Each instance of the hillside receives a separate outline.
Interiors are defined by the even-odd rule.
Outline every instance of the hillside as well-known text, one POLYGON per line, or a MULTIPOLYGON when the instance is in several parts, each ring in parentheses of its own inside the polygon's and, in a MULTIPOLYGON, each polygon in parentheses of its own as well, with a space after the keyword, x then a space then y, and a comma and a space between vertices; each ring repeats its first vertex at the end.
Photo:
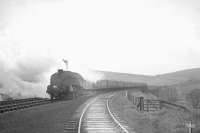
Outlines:
POLYGON ((152 78, 152 76, 142 75, 134 74, 122 73, 116 72, 100 71, 95 71, 95 73, 103 75, 104 79, 112 80, 127 81, 142 82, 146 82, 152 78))
POLYGON ((200 81, 200 68, 194 68, 196 69, 191 69, 179 71, 171 73, 164 74, 160 75, 154 76, 154 80, 157 80, 164 79, 170 83, 167 84, 181 84, 185 82, 189 82, 187 83, 191 82, 191 83, 195 81, 196 83, 196 81, 200 81))
POLYGON ((169 73, 158 75, 154 76, 144 75, 131 74, 114 72, 102 71, 96 71, 94 72, 102 74, 104 75, 104 79, 115 80, 127 81, 140 82, 145 82, 149 84, 150 85, 175 85, 186 86, 195 84, 195 85, 199 86, 200 84, 200 68, 194 68, 196 69, 191 69, 185 70, 169 73))

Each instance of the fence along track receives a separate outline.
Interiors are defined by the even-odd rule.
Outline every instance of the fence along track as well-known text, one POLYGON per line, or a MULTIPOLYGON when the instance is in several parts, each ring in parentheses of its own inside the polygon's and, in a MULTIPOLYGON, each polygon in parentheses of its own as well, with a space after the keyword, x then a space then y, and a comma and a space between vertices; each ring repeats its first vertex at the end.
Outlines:
POLYGON ((0 113, 4 113, 7 112, 21 109, 30 107, 35 106, 41 105, 44 104, 51 103, 52 101, 48 99, 40 98, 29 98, 27 99, 16 100, 6 101, 1 101, 0 104, 0 113))
POLYGON ((186 112, 190 112, 190 110, 186 107, 184 105, 180 105, 176 103, 174 103, 167 101, 162 100, 148 99, 143 99, 145 98, 141 96, 141 97, 136 96, 132 95, 127 95, 128 100, 135 105, 141 110, 139 111, 148 111, 146 112, 152 111, 156 111, 160 110, 164 107, 173 109, 182 111, 186 112))
POLYGON ((108 101, 109 99, 108 94, 107 96, 101 97, 87 105, 83 112, 79 122, 78 133, 128 133, 126 130, 114 116, 110 110, 109 108, 108 101))
POLYGON ((27 101, 32 101, 38 99, 45 99, 43 98, 26 98, 24 99, 20 99, 12 100, 0 101, 0 105, 2 105, 13 104, 22 102, 27 101))

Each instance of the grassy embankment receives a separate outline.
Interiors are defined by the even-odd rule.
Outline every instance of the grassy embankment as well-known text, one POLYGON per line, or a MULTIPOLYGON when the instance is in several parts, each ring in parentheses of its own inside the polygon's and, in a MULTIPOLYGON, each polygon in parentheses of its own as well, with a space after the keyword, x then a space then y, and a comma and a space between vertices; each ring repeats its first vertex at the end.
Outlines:
MULTIPOLYGON (((154 112, 139 112, 134 105, 123 96, 119 95, 114 97, 113 97, 111 106, 119 113, 119 116, 123 118, 123 120, 127 122, 130 128, 131 127, 132 128, 132 132, 134 131, 137 133, 188 133, 188 129, 185 127, 184 122, 190 118, 189 114, 184 112, 179 111, 172 109, 168 109, 164 108, 160 111, 154 112)), ((145 97, 149 97, 153 98, 152 95, 145 94, 145 97)), ((196 129, 192 131, 195 133, 200 132, 196 129)), ((142 95, 142 93, 138 93, 137 95, 142 95)))

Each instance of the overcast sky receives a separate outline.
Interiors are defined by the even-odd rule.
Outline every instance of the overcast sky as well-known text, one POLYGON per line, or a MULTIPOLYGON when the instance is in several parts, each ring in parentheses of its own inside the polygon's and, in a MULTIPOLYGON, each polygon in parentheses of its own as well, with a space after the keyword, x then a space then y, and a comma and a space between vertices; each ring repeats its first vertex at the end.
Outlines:
POLYGON ((70 70, 77 70, 83 68, 141 74, 157 74, 171 72, 184 69, 200 67, 200 47, 199 43, 200 35, 200 0, 79 0, 4 0, 0 0, 0 59, 12 66, 12 63, 22 59, 28 62, 27 58, 48 58, 61 61, 64 58, 68 60, 70 65, 70 70))

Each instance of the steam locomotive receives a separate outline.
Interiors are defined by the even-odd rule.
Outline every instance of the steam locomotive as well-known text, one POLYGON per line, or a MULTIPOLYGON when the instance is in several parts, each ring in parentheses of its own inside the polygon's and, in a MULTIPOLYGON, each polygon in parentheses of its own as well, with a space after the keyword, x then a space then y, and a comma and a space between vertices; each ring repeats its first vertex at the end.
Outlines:
POLYGON ((64 71, 61 69, 60 69, 50 77, 50 85, 47 86, 47 91, 46 91, 50 96, 51 99, 71 99, 75 98, 80 95, 84 93, 88 93, 101 92, 98 90, 102 90, 104 91, 117 89, 134 88, 138 88, 142 90, 143 91, 147 89, 147 85, 144 83, 127 82, 123 81, 109 80, 100 80, 95 83, 90 83, 92 82, 87 81, 79 74, 74 72, 68 71, 64 71))
POLYGON ((67 98, 70 99, 77 96, 76 95, 77 91, 83 88, 82 84, 84 81, 83 77, 79 74, 74 72, 68 71, 64 71, 61 69, 59 69, 58 72, 55 73, 51 76, 50 81, 50 85, 47 86, 47 91, 46 91, 50 96, 51 99, 63 99, 67 98))

